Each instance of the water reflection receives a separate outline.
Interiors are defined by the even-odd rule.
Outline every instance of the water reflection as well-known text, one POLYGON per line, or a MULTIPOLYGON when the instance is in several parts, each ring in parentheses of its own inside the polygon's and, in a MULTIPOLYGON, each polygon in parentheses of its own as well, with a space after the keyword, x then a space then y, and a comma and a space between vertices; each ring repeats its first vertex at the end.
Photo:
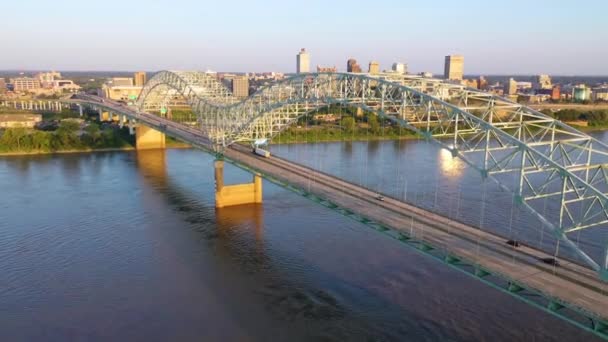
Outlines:
POLYGON ((442 148, 438 150, 438 157, 440 169, 443 175, 444 176, 450 178, 458 178, 462 175, 465 164, 461 159, 457 157, 453 157, 452 152, 446 149, 442 148))
POLYGON ((141 150, 136 152, 136 164, 139 170, 145 178, 153 182, 154 185, 158 187, 166 187, 167 183, 167 171, 166 150, 160 149, 155 150, 141 150))

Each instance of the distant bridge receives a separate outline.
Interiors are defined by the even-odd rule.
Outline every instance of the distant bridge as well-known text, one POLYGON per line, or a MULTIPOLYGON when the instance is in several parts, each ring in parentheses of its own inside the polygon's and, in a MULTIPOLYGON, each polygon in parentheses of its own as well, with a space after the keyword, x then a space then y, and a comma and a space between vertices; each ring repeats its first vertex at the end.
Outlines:
POLYGON ((608 300, 607 290, 608 270, 608 203, 607 145, 561 122, 529 108, 494 95, 439 80, 391 74, 373 76, 347 73, 300 74, 262 88, 245 100, 234 97, 214 76, 205 73, 162 71, 147 81, 135 106, 129 106, 95 96, 79 94, 66 101, 117 114, 126 125, 144 126, 174 137, 217 155, 219 159, 216 163, 217 195, 226 205, 261 201, 261 185, 259 175, 368 225, 489 284, 603 337, 607 338, 608 300), (560 260, 560 267, 543 263, 538 260, 554 260, 555 255, 531 247, 507 245, 503 238, 394 199, 377 200, 375 192, 277 157, 259 158, 238 143, 272 138, 295 123, 299 118, 317 110, 334 104, 364 109, 388 120, 395 126, 411 130, 443 148, 479 172, 481 180, 489 180, 513 194, 514 202, 529 212, 553 233, 558 245, 567 248, 574 256, 574 260, 560 260), (222 162, 223 158, 256 174, 254 183, 235 187, 223 187, 222 162), (177 102, 192 108, 193 118, 173 118, 166 109, 177 102), (602 253, 591 253, 580 244, 580 237, 589 235, 601 244, 602 253), (540 301, 530 299, 529 293, 540 295, 540 301))

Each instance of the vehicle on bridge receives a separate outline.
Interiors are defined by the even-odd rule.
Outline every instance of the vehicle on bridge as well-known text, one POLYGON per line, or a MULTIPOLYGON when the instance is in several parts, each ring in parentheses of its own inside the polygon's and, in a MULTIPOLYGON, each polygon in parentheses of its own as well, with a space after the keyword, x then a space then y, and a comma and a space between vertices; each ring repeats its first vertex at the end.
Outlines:
POLYGON ((268 158, 270 157, 270 152, 266 150, 262 149, 258 147, 255 147, 252 152, 258 155, 263 157, 268 158))

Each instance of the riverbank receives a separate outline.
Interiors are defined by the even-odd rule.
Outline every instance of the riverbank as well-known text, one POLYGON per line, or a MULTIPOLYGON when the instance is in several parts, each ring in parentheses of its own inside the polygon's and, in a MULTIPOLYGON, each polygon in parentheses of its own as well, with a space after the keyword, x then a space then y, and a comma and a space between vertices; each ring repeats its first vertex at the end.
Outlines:
MULTIPOLYGON (((124 146, 126 147, 106 148, 93 148, 71 149, 67 150, 47 151, 26 151, 4 152, 0 152, 0 157, 22 156, 31 155, 46 155, 69 154, 85 153, 104 152, 131 151, 136 150, 135 146, 124 146)), ((176 142, 167 142, 166 149, 187 149, 192 147, 188 144, 176 142)))
POLYGON ((343 137, 339 138, 331 137, 325 137, 317 139, 304 140, 290 139, 273 139, 272 144, 302 144, 314 142, 361 142, 370 141, 407 140, 420 140, 425 139, 419 135, 404 135, 402 136, 372 136, 364 137, 366 136, 354 137, 343 137))

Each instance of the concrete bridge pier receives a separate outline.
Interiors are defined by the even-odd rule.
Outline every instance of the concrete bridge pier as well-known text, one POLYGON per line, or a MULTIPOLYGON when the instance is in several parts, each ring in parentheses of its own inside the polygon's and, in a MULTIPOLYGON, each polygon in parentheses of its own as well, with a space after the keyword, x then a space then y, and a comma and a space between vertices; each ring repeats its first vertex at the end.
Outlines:
POLYGON ((216 160, 214 163, 216 192, 215 196, 216 200, 216 208, 220 208, 225 207, 246 204, 262 203, 262 182, 261 177, 258 173, 254 175, 252 183, 229 185, 224 185, 224 160, 216 160))
MULTIPOLYGON (((144 125, 138 124, 135 129, 136 141, 136 150, 159 149, 163 149, 166 147, 166 143, 165 134, 159 131, 144 125)), ((130 124, 130 130, 134 127, 130 124)))

